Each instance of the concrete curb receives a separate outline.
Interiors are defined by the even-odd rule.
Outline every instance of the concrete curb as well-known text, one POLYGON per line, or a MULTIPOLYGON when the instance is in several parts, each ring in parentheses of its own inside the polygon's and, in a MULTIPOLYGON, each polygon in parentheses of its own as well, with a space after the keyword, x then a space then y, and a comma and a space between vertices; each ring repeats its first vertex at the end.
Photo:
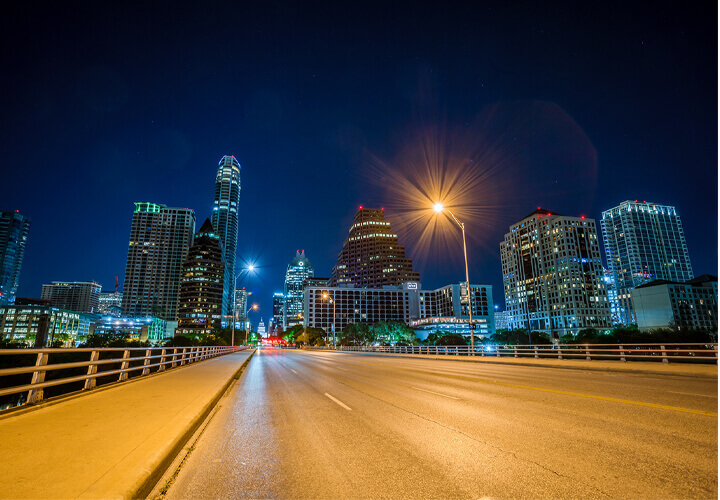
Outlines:
POLYGON ((134 485, 129 488, 127 498, 139 499, 147 497, 153 490, 158 482, 183 448, 215 407, 228 389, 239 377, 257 351, 253 350, 251 354, 216 393, 210 401, 195 417, 189 424, 183 433, 170 442, 169 447, 162 451, 156 459, 155 463, 151 464, 147 474, 143 477, 138 478, 134 485))
MULTIPOLYGON (((682 364, 672 364, 652 369, 647 366, 626 366, 621 367, 590 365, 590 363, 601 363, 604 361, 565 360, 567 362, 585 362, 589 365, 574 364, 570 365, 558 360, 552 360, 553 364, 537 363, 532 359, 514 360, 510 358, 487 358, 449 355, 445 356, 433 355, 418 355, 394 353, 386 353, 355 351, 335 351, 329 350, 328 352, 335 352, 347 354, 358 354, 374 356, 396 357, 403 358, 462 362, 471 363, 481 363, 490 365, 494 364, 559 369, 589 371, 660 375, 700 378, 717 379, 717 365, 709 363, 701 365, 715 368, 716 372, 712 374, 681 372, 669 372, 665 370, 671 367, 682 367, 682 364)), ((624 362, 625 366, 630 363, 634 365, 651 362, 635 361, 624 362)), ((701 366, 699 362, 690 366, 701 366)), ((650 363, 656 365, 662 365, 662 363, 650 363)))

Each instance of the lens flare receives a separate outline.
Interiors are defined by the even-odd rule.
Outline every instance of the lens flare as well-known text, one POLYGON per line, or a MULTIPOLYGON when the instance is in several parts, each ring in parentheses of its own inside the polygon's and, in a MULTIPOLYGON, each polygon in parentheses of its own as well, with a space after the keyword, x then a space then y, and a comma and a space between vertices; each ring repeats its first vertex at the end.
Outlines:
POLYGON ((444 207, 443 203, 439 202, 438 202, 433 205, 433 209, 436 213, 440 213, 443 211, 444 207))

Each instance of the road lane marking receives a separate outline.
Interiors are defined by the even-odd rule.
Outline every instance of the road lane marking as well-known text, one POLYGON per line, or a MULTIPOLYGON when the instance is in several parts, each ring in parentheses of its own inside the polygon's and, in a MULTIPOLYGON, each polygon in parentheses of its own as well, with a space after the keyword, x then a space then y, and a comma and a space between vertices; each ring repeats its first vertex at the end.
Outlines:
POLYGON ((292 372, 296 374, 298 374, 298 372, 293 369, 291 369, 292 372))
POLYGON ((340 401, 329 394, 328 393, 324 393, 324 395, 333 401, 340 406, 346 409, 347 410, 351 411, 351 408, 340 401))
POLYGON ((459 400, 460 398, 443 394, 432 391, 426 390, 419 388, 415 387, 411 387, 411 388, 416 390, 425 392, 441 396, 452 399, 459 400))

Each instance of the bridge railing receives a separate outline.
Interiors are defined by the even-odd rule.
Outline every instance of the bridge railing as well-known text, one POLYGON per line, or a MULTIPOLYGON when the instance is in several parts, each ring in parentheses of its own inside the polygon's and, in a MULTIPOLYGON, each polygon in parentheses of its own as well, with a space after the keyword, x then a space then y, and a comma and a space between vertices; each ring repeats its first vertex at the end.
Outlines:
POLYGON ((216 346, 193 346, 195 347, 135 348, 124 347, 116 348, 78 348, 70 349, 56 348, 34 349, 0 349, 0 382, 0 409, 36 403, 42 400, 46 388, 65 386, 51 395, 57 395, 80 390, 91 390, 100 383, 122 382, 133 376, 142 376, 246 349, 246 347, 216 346))
POLYGON ((330 347, 326 348, 344 351, 371 352, 395 354, 438 355, 493 357, 535 358, 600 360, 617 360, 623 362, 635 360, 665 362, 718 363, 718 343, 680 343, 652 344, 644 343, 642 344, 556 344, 534 345, 476 345, 474 350, 469 346, 349 346, 330 347))

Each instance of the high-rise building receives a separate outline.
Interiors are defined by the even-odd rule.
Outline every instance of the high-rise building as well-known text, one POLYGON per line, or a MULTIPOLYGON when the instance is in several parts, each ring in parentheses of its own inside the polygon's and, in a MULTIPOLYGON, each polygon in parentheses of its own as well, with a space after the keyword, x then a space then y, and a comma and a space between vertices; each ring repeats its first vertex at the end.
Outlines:
POLYGON ((0 304, 13 304, 17 293, 21 268, 31 220, 17 211, 0 211, 0 304))
POLYGON ((239 214, 238 213, 241 187, 240 178, 240 165, 235 157, 226 155, 220 160, 216 176, 213 211, 211 219, 213 227, 221 239, 224 256, 225 270, 222 311, 222 315, 232 315, 236 270, 236 254, 238 235, 239 214))
POLYGON ((284 294, 285 299, 283 313, 283 328, 286 330, 291 327, 298 324, 303 324, 303 292, 305 280, 314 276, 314 271, 312 266, 304 251, 297 250, 296 255, 287 268, 285 281, 284 294))
POLYGON ((607 264, 614 278, 614 288, 619 306, 619 323, 631 324, 636 322, 632 304, 631 289, 657 279, 684 282, 693 278, 693 273, 680 218, 674 207, 647 202, 628 201, 603 212, 602 217, 602 228, 607 264))
POLYGON ((83 282, 61 282, 55 281, 50 284, 46 284, 42 285, 41 299, 50 301, 53 307, 74 311, 89 313, 98 313, 101 290, 101 285, 95 281, 83 282))
POLYGON ((266 333, 266 329, 265 325, 262 316, 258 325, 257 332, 260 337, 260 338, 264 338, 266 333))
POLYGON ((241 324, 246 318, 246 314, 248 307, 248 298, 251 293, 252 292, 248 292, 244 287, 235 291, 235 315, 237 323, 235 328, 242 328, 241 324))
POLYGON ((104 291, 100 293, 98 310, 97 312, 102 315, 107 315, 116 317, 120 317, 122 314, 122 292, 112 291, 104 291))
POLYGON ((398 285, 411 281, 419 281, 420 277, 418 272, 413 270, 411 259, 406 257, 404 246, 399 244, 397 234, 392 232, 390 222, 385 220, 383 209, 361 208, 355 214, 354 220, 339 256, 337 264, 333 267, 331 285, 348 285, 359 288, 380 288, 385 285, 398 285))
POLYGON ((123 290, 122 312, 124 316, 154 316, 169 321, 177 321, 180 292, 180 286, 183 264, 187 258, 195 230, 195 215, 193 210, 188 208, 168 208, 164 205, 147 202, 135 202, 123 290))
POLYGON ((609 304, 604 279, 595 221, 581 217, 570 217, 539 208, 512 226, 500 245, 508 326, 510 330, 521 328, 543 332, 556 339, 567 334, 576 335, 580 330, 588 328, 609 328, 611 324, 609 304))
POLYGON ((180 299, 177 334, 199 334, 208 333, 212 328, 220 323, 222 308, 224 269, 224 264, 222 260, 222 247, 219 235, 216 234, 210 220, 206 219, 201 228, 195 235, 183 267, 180 291, 180 299))
POLYGON ((282 325, 283 321, 283 313, 284 309, 285 297, 282 292, 275 292, 273 295, 272 315, 272 320, 276 325, 278 324, 282 325))

